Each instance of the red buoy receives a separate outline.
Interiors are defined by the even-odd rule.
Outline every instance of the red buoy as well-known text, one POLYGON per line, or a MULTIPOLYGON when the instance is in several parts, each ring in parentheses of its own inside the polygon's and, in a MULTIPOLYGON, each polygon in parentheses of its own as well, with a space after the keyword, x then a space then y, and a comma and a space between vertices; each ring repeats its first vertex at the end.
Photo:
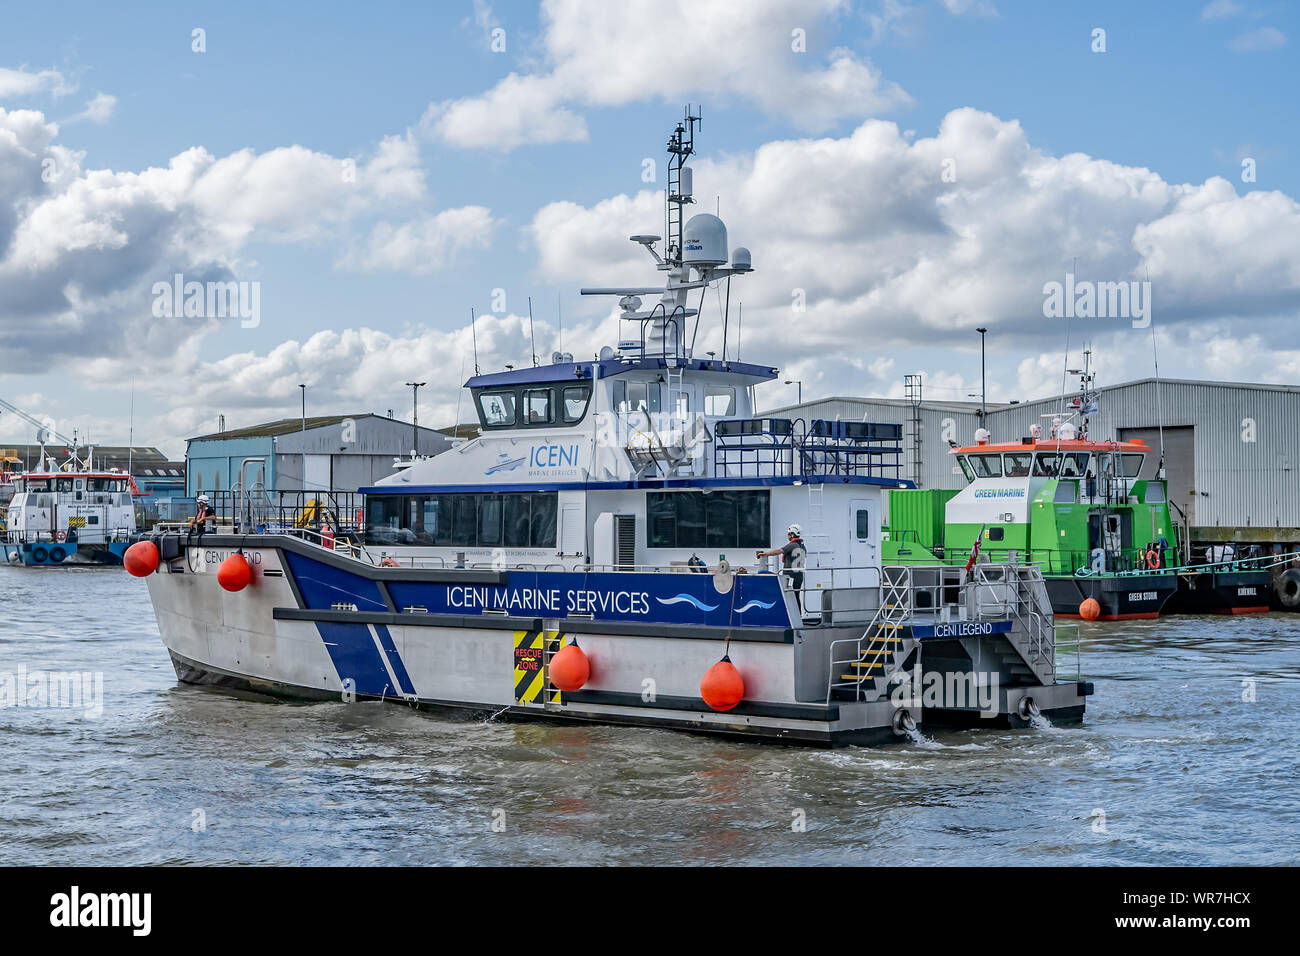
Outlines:
POLYGON ((145 540, 137 542, 129 547, 123 555, 123 563, 126 570, 133 576, 142 577, 150 575, 157 569, 160 559, 159 552, 154 542, 145 540))
POLYGON ((217 577, 219 585, 224 589, 231 592, 238 592, 248 585, 251 577, 251 570, 246 558, 242 553, 236 552, 228 556, 219 567, 217 577))
POLYGON ((729 656, 725 656, 709 669, 702 678, 700 688, 702 698, 713 709, 719 711, 728 711, 734 708, 744 696, 744 685, 742 677, 730 660, 729 656))
POLYGON ((1079 606, 1079 616, 1087 621, 1096 621, 1101 615, 1101 608, 1099 603, 1094 597, 1087 597, 1079 606))
POLYGON ((551 683, 562 691, 575 691, 581 688, 590 678, 590 662, 584 652, 575 644, 570 644, 560 649, 550 660, 548 670, 551 683))

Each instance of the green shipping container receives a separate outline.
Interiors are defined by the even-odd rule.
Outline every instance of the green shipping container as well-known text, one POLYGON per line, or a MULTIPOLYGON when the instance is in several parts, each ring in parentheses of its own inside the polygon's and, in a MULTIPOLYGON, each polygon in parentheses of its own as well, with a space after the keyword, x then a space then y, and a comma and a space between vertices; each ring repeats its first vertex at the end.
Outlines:
POLYGON ((891 541, 902 540, 901 531, 914 531, 921 546, 928 549, 944 546, 945 512, 947 502, 958 493, 959 489, 896 489, 890 491, 888 525, 891 541))

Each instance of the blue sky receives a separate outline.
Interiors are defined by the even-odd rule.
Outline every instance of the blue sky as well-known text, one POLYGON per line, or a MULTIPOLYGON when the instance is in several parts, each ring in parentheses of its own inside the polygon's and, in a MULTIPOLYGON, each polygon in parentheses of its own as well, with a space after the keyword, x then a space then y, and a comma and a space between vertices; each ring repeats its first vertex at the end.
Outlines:
MULTIPOLYGON (((414 375, 439 381, 421 414, 450 419, 463 355, 445 338, 429 339, 427 354, 399 348, 372 358, 392 371, 359 376, 298 356, 268 358, 285 342, 301 343, 322 330, 371 329, 412 340, 465 327, 470 309, 490 310, 492 289, 507 289, 510 314, 523 314, 530 294, 539 319, 554 320, 557 294, 574 322, 598 323, 605 305, 577 299, 583 261, 547 261, 529 228, 544 206, 569 201, 588 211, 608 198, 640 192, 642 158, 662 158, 662 143, 685 101, 704 102, 701 161, 744 165, 766 144, 846 139, 872 119, 898 124, 900 146, 933 137, 951 111, 969 108, 1019 128, 1029 148, 1055 160, 1076 152, 1120 167, 1151 170, 1171 191, 1159 213, 1170 213, 1178 186, 1223 177, 1237 193, 1276 192, 1283 223, 1300 188, 1295 93, 1300 14, 1289 3, 1089 3, 940 2, 772 3, 756 17, 773 36, 744 33, 725 13, 707 18, 697 86, 683 67, 670 83, 622 72, 617 55, 604 70, 565 63, 598 45, 666 50, 676 21, 700 43, 699 11, 660 17, 659 35, 605 36, 579 8, 561 1, 544 17, 533 3, 366 4, 133 4, 125 10, 90 4, 9 5, 0 37, 0 69, 60 77, 0 96, 0 108, 38 111, 59 129, 52 142, 82 153, 78 172, 138 173, 201 146, 217 161, 246 149, 259 157, 290 146, 364 166, 387 136, 410 143, 405 161, 423 188, 318 222, 304 194, 301 226, 291 210, 227 226, 241 235, 199 255, 184 243, 213 222, 211 209, 163 243, 124 228, 144 262, 135 284, 105 289, 95 322, 71 323, 68 350, 88 371, 57 383, 29 371, 52 346, 27 342, 24 327, 53 322, 53 314, 7 308, 0 269, 0 328, 11 360, 0 365, 0 395, 111 441, 125 439, 126 383, 137 375, 137 440, 172 443, 223 413, 240 424, 293 412, 302 375, 314 375, 311 406, 320 413, 408 408, 400 382, 414 375), (437 133, 438 104, 483 96, 511 72, 525 78, 567 75, 554 100, 587 130, 579 141, 548 142, 533 129, 512 148, 437 133), (142 286, 219 259, 230 277, 262 282, 262 321, 258 327, 154 328, 147 342, 139 331, 142 286), (483 243, 456 250, 436 269, 339 266, 381 223, 415 222, 470 205, 491 211, 483 243), (896 96, 800 110, 763 79, 775 68, 820 71, 837 55, 870 72, 896 96), (106 118, 74 118, 100 92, 116 99, 106 118), (807 53, 786 52, 795 28, 807 30, 807 53), (1255 159, 1256 182, 1241 182, 1241 157, 1255 159), (206 53, 191 51, 193 28, 206 30, 206 53), (494 27, 505 30, 506 52, 489 49, 494 27), (1106 52, 1092 51, 1095 28, 1105 29, 1106 52), (159 376, 169 366, 182 372, 168 387, 159 376), (249 382, 237 373, 241 365, 262 370, 249 382)), ((887 307, 871 311, 873 281, 843 291, 826 328, 852 329, 854 309, 877 344, 858 363, 836 368, 818 355, 858 345, 851 333, 791 358, 789 372, 805 379, 805 395, 891 392, 907 370, 925 369, 937 397, 961 398, 978 380, 977 319, 959 315, 919 342, 897 332, 887 307)), ((1264 364, 1231 353, 1233 342, 1296 316, 1295 244, 1267 252, 1274 262, 1254 305, 1239 310, 1233 299, 1175 313, 1199 345, 1180 357, 1175 335, 1164 370, 1174 375, 1294 380, 1295 352, 1264 364), (1210 348, 1219 364, 1196 360, 1210 348)), ((1023 398, 1060 359, 1061 330, 1023 330, 1008 318, 1007 333, 990 347, 991 396, 1023 398)), ((764 267, 763 204, 788 201, 778 192, 738 211, 760 272, 764 267)), ((1122 338, 1112 345, 1112 380, 1147 374, 1122 338)), ((710 180, 726 218, 734 196, 759 189, 710 180)), ((1072 224, 1068 196, 1059 208, 1060 229, 1087 235, 1091 214, 1072 224)), ((0 194, 20 222, 31 213, 31 194, 0 194)), ((1135 263, 1097 265, 1097 278, 1122 277, 1135 263)), ((501 340, 488 351, 491 361, 516 360, 509 347, 501 340)), ((0 439, 21 440, 23 431, 0 416, 0 439)), ((753 301, 755 334, 763 342, 762 301, 753 301)), ((591 352, 603 342, 569 342, 566 348, 591 352)), ((1196 290, 1186 286, 1171 298, 1186 305, 1196 290)), ((780 345, 779 319, 772 318, 768 341, 780 345)), ((1180 232, 1163 256, 1187 248, 1180 232)), ((92 202, 86 217, 114 218, 92 202)), ((1103 353, 1113 329, 1095 332, 1103 353)), ((1252 228, 1275 232, 1276 218, 1252 228)))

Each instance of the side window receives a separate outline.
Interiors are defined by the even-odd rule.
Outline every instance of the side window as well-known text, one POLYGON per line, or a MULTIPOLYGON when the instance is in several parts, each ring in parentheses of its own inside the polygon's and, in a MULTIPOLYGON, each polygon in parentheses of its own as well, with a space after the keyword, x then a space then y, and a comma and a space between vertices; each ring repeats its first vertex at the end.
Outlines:
POLYGON ((516 424, 515 396, 513 392, 487 392, 480 394, 479 401, 484 423, 487 427, 499 427, 510 426, 516 424))
POLYGON ((549 424, 553 423, 552 402, 552 391, 548 388, 526 389, 523 394, 524 416, 525 424, 532 425, 549 424))
POLYGON ((855 516, 856 532, 856 536, 858 540, 863 541, 868 540, 870 536, 870 527, 869 512, 865 509, 858 509, 855 516))
POLYGON ((704 403, 704 414, 708 416, 728 416, 734 414, 735 406, 735 388, 730 386, 707 386, 705 390, 704 403))
POLYGON ((566 423, 574 423, 582 420, 586 412, 590 397, 590 389, 586 386, 569 386, 562 389, 563 416, 566 423))
MULTIPOLYGON (((630 381, 618 384, 623 386, 621 392, 625 397, 621 406, 618 406, 620 411, 645 411, 653 413, 660 411, 660 382, 630 381)), ((616 385, 616 398, 620 393, 616 385)))

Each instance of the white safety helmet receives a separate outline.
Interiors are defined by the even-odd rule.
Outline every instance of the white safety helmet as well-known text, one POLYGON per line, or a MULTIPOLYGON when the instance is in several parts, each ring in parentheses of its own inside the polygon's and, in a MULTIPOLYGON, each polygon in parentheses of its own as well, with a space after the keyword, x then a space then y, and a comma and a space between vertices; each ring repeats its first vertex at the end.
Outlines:
POLYGON ((797 537, 801 537, 801 530, 799 524, 792 524, 787 528, 787 533, 793 535, 797 537))
POLYGON ((209 497, 205 494, 201 494, 197 496, 197 502, 202 503, 209 503, 209 497))

